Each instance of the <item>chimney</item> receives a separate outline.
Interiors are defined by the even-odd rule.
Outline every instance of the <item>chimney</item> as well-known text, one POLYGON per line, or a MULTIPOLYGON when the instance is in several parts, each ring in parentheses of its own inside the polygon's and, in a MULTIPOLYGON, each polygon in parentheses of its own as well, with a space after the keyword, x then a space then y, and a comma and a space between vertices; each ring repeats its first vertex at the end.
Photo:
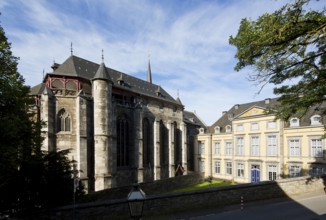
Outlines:
POLYGON ((265 100, 265 104, 270 104, 270 100, 272 99, 268 98, 266 99, 265 100))
POLYGON ((238 109, 239 108, 239 104, 236 104, 235 107, 235 109, 238 109))

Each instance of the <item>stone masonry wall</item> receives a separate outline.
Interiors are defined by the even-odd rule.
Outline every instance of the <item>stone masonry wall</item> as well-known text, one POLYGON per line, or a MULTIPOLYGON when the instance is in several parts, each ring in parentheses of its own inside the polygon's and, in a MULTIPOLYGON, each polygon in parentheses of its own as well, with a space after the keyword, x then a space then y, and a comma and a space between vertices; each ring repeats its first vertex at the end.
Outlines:
MULTIPOLYGON (((159 215, 182 211, 213 207, 221 207, 233 204, 240 204, 241 195, 244 198, 245 202, 297 195, 310 192, 323 192, 326 184, 326 176, 312 178, 310 177, 301 177, 289 179, 285 179, 274 182, 263 182, 256 184, 244 184, 240 185, 188 192, 180 193, 172 193, 159 196, 148 196, 145 202, 143 214, 144 218, 152 218, 159 215)), ((71 219, 73 215, 78 219, 129 219, 129 213, 126 199, 117 201, 105 201, 94 203, 76 205, 74 210, 72 206, 49 211, 38 216, 38 219, 71 219)))

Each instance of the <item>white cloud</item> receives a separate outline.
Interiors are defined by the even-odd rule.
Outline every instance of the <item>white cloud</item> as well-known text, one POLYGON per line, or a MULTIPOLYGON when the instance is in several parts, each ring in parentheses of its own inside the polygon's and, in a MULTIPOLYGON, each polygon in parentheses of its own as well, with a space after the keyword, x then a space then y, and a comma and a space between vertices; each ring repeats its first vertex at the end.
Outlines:
POLYGON ((74 54, 94 62, 101 62, 101 50, 104 49, 105 62, 108 67, 145 79, 148 61, 147 57, 149 50, 151 55, 151 63, 154 82, 167 90, 172 96, 176 97, 178 89, 181 100, 188 110, 196 110, 197 114, 209 125, 219 118, 223 110, 227 110, 237 103, 244 103, 271 97, 272 93, 271 87, 267 87, 260 95, 254 95, 259 89, 246 80, 247 75, 245 71, 238 73, 233 71, 235 49, 228 44, 228 36, 236 34, 242 18, 247 17, 255 18, 267 11, 271 12, 279 8, 285 2, 272 0, 204 1, 185 1, 181 2, 140 0, 136 2, 128 0, 101 0, 93 1, 85 0, 49 1, 32 0, 28 1, 0 1, 0 10, 6 12, 0 17, 7 36, 12 44, 14 55, 20 57, 19 70, 23 75, 28 85, 35 85, 42 81, 42 70, 49 72, 53 61, 62 62, 70 56, 70 45, 72 41, 74 54))

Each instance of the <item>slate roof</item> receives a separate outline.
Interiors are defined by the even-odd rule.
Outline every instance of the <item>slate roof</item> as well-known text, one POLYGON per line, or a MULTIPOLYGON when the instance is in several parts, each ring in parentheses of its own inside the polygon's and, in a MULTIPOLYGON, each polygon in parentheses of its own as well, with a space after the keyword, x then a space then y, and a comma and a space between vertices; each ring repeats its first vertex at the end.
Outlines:
POLYGON ((188 124, 192 124, 200 127, 205 128, 207 127, 205 123, 193 112, 188 111, 184 111, 184 122, 188 124))
POLYGON ((111 79, 111 78, 107 69, 104 63, 101 63, 97 71, 92 79, 92 81, 97 79, 101 79, 103 80, 112 82, 111 79))
MULTIPOLYGON (((225 133, 225 127, 228 125, 232 125, 232 120, 236 118, 240 115, 252 108, 256 107, 265 109, 270 108, 271 108, 276 105, 279 104, 278 98, 271 98, 273 99, 269 99, 268 98, 269 102, 266 102, 266 100, 263 100, 249 103, 239 104, 234 105, 232 108, 227 111, 214 123, 209 127, 209 131, 210 133, 214 133, 214 129, 217 125, 218 126, 220 127, 220 131, 221 133, 225 133), (229 117, 230 113, 232 117, 229 117)), ((310 118, 314 115, 320 115, 320 111, 315 107, 311 107, 305 115, 300 118, 300 126, 309 126, 311 122, 310 123, 310 118)), ((326 102, 325 102, 319 107, 326 107, 326 102)), ((285 122, 285 127, 289 127, 289 122, 285 122)))
POLYGON ((258 107, 268 109, 266 108, 274 106, 278 103, 277 98, 273 98, 275 99, 269 99, 269 103, 267 105, 265 100, 248 103, 241 104, 237 104, 223 114, 209 129, 211 133, 214 133, 214 128, 217 126, 221 127, 220 128, 220 132, 223 133, 225 132, 225 127, 232 124, 232 119, 229 117, 230 113, 233 117, 231 118, 234 118, 240 115, 246 111, 253 107, 258 107))
MULTIPOLYGON (((107 67, 103 64, 105 68, 105 72, 107 72, 110 78, 113 83, 113 87, 118 88, 140 94, 153 97, 174 103, 180 105, 178 102, 163 89, 159 86, 118 71, 107 67), (160 91, 160 96, 157 96, 157 91, 159 87, 160 91), (123 83, 118 83, 123 79, 123 83)), ((98 77, 106 77, 104 76, 96 76, 96 74, 99 69, 100 65, 96 63, 92 62, 76 56, 72 55, 58 67, 55 71, 51 73, 47 73, 47 75, 64 76, 77 77, 82 78, 87 80, 91 80, 98 77)), ((100 71, 103 72, 103 70, 100 71)))
POLYGON ((41 83, 31 88, 29 95, 37 95, 46 94, 53 95, 53 94, 50 88, 47 87, 45 83, 41 83))
MULTIPOLYGON (((325 109, 326 107, 326 102, 324 102, 317 106, 314 106, 310 107, 304 116, 300 118, 300 126, 307 126, 311 125, 311 121, 310 120, 312 116, 317 115, 321 116, 321 121, 324 126, 326 124, 326 120, 321 113, 321 109, 325 109)), ((289 127, 291 123, 287 122, 285 123, 285 127, 289 127)))

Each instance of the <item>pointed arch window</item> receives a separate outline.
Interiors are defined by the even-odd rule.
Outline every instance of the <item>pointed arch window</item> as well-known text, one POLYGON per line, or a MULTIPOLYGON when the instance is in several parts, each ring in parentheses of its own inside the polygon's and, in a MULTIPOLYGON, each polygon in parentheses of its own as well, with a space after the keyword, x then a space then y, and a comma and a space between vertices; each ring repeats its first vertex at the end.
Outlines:
POLYGON ((159 135, 160 141, 160 157, 161 175, 160 173, 161 179, 166 178, 169 176, 168 169, 169 152, 168 139, 168 130, 163 121, 161 119, 160 124, 160 137, 159 135))
POLYGON ((119 117, 117 121, 117 166, 119 167, 124 166, 128 166, 129 164, 129 125, 128 120, 124 117, 119 117))
POLYGON ((181 142, 181 132, 178 126, 177 122, 175 122, 173 123, 174 141, 174 163, 176 167, 175 167, 177 170, 177 166, 182 164, 182 159, 181 142))
POLYGON ((151 141, 152 129, 149 120, 146 118, 144 118, 143 121, 143 131, 142 129, 143 135, 143 166, 147 168, 151 167, 153 165, 152 160, 152 152, 153 154, 151 147, 151 141))
POLYGON ((71 118, 70 114, 64 109, 61 109, 58 113, 58 117, 57 119, 58 125, 57 129, 58 127, 58 132, 63 131, 71 131, 71 118))

